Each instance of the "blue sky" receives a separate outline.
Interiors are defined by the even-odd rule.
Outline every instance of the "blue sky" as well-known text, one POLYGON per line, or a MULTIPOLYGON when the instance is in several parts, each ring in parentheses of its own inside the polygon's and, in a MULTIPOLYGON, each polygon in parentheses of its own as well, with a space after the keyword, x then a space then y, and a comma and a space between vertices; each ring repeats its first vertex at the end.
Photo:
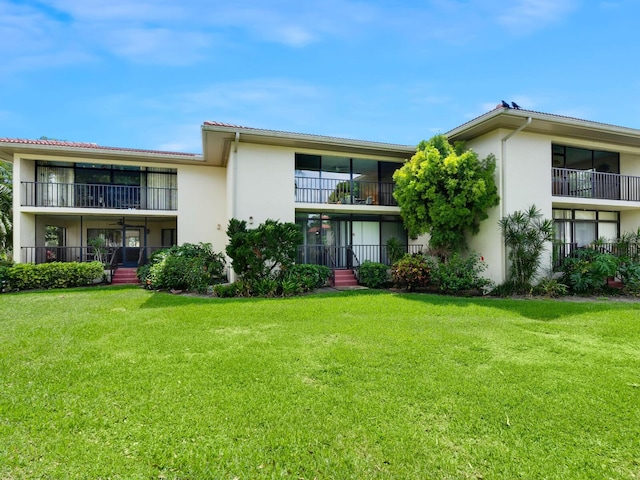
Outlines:
POLYGON ((0 137, 35 138, 42 136, 114 146, 201 152, 200 125, 207 119, 255 127, 413 145, 422 139, 450 129, 489 110, 502 100, 513 101, 528 109, 640 128, 640 85, 637 26, 640 4, 637 0, 416 0, 412 1, 288 0, 242 0, 234 2, 213 0, 0 0, 0 137))

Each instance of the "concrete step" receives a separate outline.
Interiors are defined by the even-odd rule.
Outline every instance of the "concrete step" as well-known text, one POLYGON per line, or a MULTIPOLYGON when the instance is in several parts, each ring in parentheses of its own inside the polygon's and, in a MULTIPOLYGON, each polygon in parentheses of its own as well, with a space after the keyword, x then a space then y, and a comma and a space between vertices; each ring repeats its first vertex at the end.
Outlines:
POLYGON ((121 267, 116 270, 113 276, 111 284, 138 284, 140 283, 136 275, 136 268, 123 268, 121 267))
POLYGON ((354 275, 353 271, 349 269, 350 270, 334 270, 333 286, 337 287, 348 286, 357 286, 358 283, 354 275))
POLYGON ((624 284, 620 281, 616 279, 608 279, 607 282, 608 287, 613 288, 620 289, 624 288, 624 284))

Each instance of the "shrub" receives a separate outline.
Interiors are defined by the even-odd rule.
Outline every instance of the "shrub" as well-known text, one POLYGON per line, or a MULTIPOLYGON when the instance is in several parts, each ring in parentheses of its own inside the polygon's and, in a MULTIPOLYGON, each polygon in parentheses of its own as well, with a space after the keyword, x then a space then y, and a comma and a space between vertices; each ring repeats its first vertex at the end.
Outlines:
POLYGON ((226 298, 231 297, 235 297, 237 293, 236 285, 234 282, 229 284, 220 284, 214 285, 213 290, 214 295, 218 297, 226 298))
POLYGON ((36 289, 66 288, 73 287, 85 286, 104 276, 103 265, 99 262, 89 262, 85 263, 75 262, 54 262, 41 264, 17 264, 11 267, 6 267, 0 275, 4 281, 4 290, 9 291, 36 289))
POLYGON ((464 257, 458 253, 454 253, 450 257, 438 262, 434 262, 434 267, 432 273, 432 281, 438 285, 439 290, 445 293, 457 293, 474 290, 483 291, 493 285, 491 281, 479 275, 488 267, 478 254, 474 253, 464 257))
POLYGON ((619 239, 615 242, 615 247, 617 254, 636 263, 640 261, 640 228, 638 228, 636 232, 629 232, 623 233, 619 239))
POLYGON ((0 261, 0 293, 1 293, 9 289, 9 273, 11 268, 11 264, 0 261))
POLYGON ((400 260, 392 266, 392 277, 395 284, 401 287, 405 287, 409 291, 429 286, 431 279, 431 274, 433 267, 433 261, 428 257, 421 254, 415 254, 411 255, 406 255, 400 260))
POLYGON ((388 267, 381 263, 374 262, 367 260, 362 263, 358 269, 359 277, 359 283, 370 288, 377 288, 384 287, 389 281, 388 267))
POLYGON ((566 295, 568 292, 568 286, 555 278, 550 278, 546 277, 548 278, 544 278, 534 287, 533 292, 536 295, 541 295, 546 297, 555 298, 566 295))
POLYGON ((328 267, 319 265, 301 264, 295 264, 281 271, 276 275, 251 281, 239 280, 232 284, 218 285, 214 286, 214 295, 221 297, 246 296, 253 296, 272 297, 280 295, 287 296, 298 294, 324 286, 330 277, 331 271, 328 267))
POLYGON ((401 259, 405 254, 405 250, 400 243, 399 239, 396 237, 392 237, 387 240, 386 244, 387 250, 388 260, 392 265, 401 259))
POLYGON ((241 281, 237 281, 233 283, 221 284, 217 284, 213 286, 213 292, 215 296, 226 298, 241 296, 248 296, 247 285, 241 281))
POLYGON ((503 283, 495 286, 491 291, 491 295, 499 297, 507 297, 512 296, 519 293, 522 294, 529 294, 533 293, 533 289, 527 292, 522 291, 522 286, 516 286, 512 281, 508 280, 503 283))
POLYGON ((280 288, 280 283, 276 278, 262 278, 251 282, 251 296, 269 297, 273 297, 277 295, 280 288))
MULTIPOLYGON (((300 264, 295 264, 284 270, 281 270, 281 277, 283 284, 283 295, 284 293, 284 282, 293 282, 298 286, 301 292, 308 291, 325 286, 331 275, 331 270, 327 267, 322 265, 300 264)), ((287 284, 287 290, 291 291, 291 286, 287 284)))
POLYGON ((206 292, 209 286, 224 281, 224 272, 225 260, 222 254, 213 252, 210 243, 190 244, 179 245, 155 252, 151 256, 148 264, 138 268, 137 273, 138 277, 142 283, 148 284, 150 288, 167 289, 192 290, 202 293, 206 292))
POLYGON ((640 264, 628 258, 620 259, 620 261, 618 268, 618 274, 624 286, 623 290, 629 294, 636 295, 640 294, 640 264))
POLYGON ((242 279, 251 283, 263 279, 273 278, 278 270, 285 270, 294 264, 298 246, 302 241, 302 234, 298 225, 291 223, 283 223, 273 220, 268 220, 254 229, 247 229, 246 221, 241 221, 234 218, 230 220, 227 232, 229 243, 226 248, 226 252, 231 259, 234 271, 242 279))
POLYGON ((282 296, 290 296, 302 293, 302 289, 300 285, 293 280, 283 279, 280 282, 280 288, 282 296))
POLYGON ((577 293, 585 293, 591 291, 599 291, 604 288, 608 277, 612 277, 616 275, 619 261, 615 256, 609 253, 604 253, 588 248, 583 248, 575 251, 573 255, 564 259, 561 268, 563 275, 562 279, 563 283, 567 284, 571 290, 577 293))

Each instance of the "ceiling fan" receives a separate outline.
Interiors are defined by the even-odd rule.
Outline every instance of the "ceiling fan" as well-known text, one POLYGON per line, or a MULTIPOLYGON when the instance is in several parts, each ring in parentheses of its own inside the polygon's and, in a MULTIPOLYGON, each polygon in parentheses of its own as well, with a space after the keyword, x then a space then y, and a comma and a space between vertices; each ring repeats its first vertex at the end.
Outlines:
POLYGON ((127 228, 146 228, 145 225, 141 225, 129 224, 124 222, 124 219, 120 219, 116 223, 112 223, 109 225, 115 225, 127 228))

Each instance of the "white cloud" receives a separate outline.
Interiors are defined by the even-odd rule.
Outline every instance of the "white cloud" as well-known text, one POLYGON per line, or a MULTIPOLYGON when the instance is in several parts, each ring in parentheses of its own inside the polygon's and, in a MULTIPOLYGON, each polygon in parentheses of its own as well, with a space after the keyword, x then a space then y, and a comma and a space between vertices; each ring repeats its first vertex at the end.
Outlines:
POLYGON ((89 51, 73 40, 73 36, 65 26, 64 22, 27 5, 17 5, 0 0, 0 36, 4 41, 0 42, 0 60, 2 64, 0 71, 0 78, 19 72, 31 70, 44 70, 50 68, 56 68, 91 61, 95 58, 89 51))
POLYGON ((212 84, 198 91, 184 93, 168 100, 168 104, 188 113, 198 112, 202 120, 215 120, 233 123, 250 123, 250 126, 258 127, 277 128, 278 123, 297 124, 303 126, 306 118, 313 112, 320 112, 326 108, 327 96, 321 87, 285 79, 256 79, 252 80, 212 84))
POLYGON ((472 0, 464 1, 432 0, 419 4, 409 2, 396 4, 347 0, 327 0, 323 2, 301 2, 297 0, 246 0, 237 3, 196 0, 185 2, 178 0, 43 0, 39 3, 19 5, 0 0, 0 38, 12 38, 11 42, 0 42, 0 53, 7 57, 5 63, 37 66, 34 62, 22 61, 25 55, 46 55, 50 53, 59 61, 66 57, 68 61, 80 62, 103 56, 105 52, 135 62, 172 65, 191 65, 224 55, 230 45, 271 43, 293 48, 302 48, 327 41, 354 42, 362 46, 372 39, 387 38, 389 43, 420 45, 431 49, 436 45, 465 45, 481 37, 485 31, 497 22, 511 32, 520 33, 533 31, 569 13, 575 0, 518 0, 500 14, 503 2, 472 0))
POLYGON ((99 23, 118 22, 140 22, 177 21, 184 20, 197 15, 198 8, 203 7, 196 4, 199 2, 183 2, 172 0, 155 0, 151 1, 139 0, 45 0, 43 3, 56 10, 63 12, 80 21, 94 21, 99 23), (190 14, 191 9, 194 13, 190 14))
POLYGON ((549 24, 557 22, 574 10, 576 6, 574 0, 519 0, 507 7, 505 13, 498 15, 497 22, 513 33, 524 34, 546 27, 549 24))
POLYGON ((49 19, 44 15, 36 10, 26 6, 22 6, 4 2, 0 0, 0 36, 3 40, 0 44, 0 52, 16 55, 25 52, 37 52, 52 46, 51 32, 57 28, 56 22, 49 19))
POLYGON ((105 44, 116 54, 143 63, 158 63, 174 65, 187 65, 196 62, 204 55, 204 51, 212 45, 213 39, 208 35, 196 32, 183 32, 164 29, 127 28, 119 30, 110 30, 102 33, 105 44))
POLYGON ((152 142, 157 142, 149 148, 157 150, 175 152, 202 153, 202 138, 198 125, 202 122, 196 122, 192 123, 175 125, 173 124, 166 124, 157 126, 151 131, 152 142))

